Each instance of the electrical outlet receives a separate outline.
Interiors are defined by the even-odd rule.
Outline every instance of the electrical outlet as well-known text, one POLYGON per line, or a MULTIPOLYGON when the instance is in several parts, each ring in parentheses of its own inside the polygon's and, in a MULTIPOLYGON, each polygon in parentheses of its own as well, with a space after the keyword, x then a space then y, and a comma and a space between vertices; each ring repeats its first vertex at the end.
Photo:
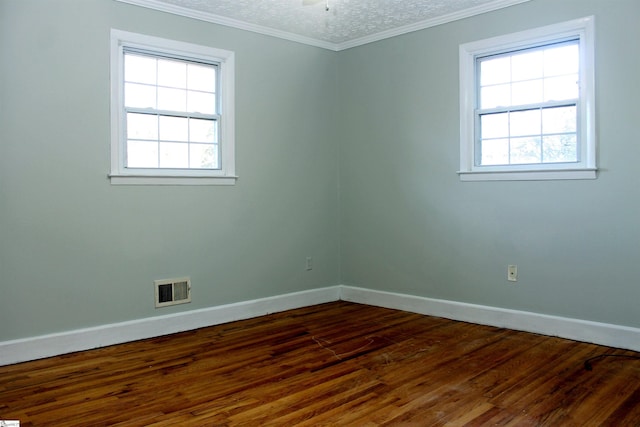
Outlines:
POLYGON ((516 282, 518 278, 518 276, 517 265, 508 265, 507 272, 507 280, 510 281, 516 282))
POLYGON ((313 261, 312 257, 306 257, 306 262, 305 267, 306 265, 306 270, 308 271, 312 270, 313 266, 313 261))

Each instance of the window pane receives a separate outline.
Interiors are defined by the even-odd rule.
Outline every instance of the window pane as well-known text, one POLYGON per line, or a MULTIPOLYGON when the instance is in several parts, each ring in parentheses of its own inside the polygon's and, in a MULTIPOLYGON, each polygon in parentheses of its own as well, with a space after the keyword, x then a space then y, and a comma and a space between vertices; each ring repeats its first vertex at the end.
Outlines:
POLYGON ((158 86, 166 86, 174 88, 179 88, 183 89, 186 88, 187 72, 187 63, 182 61, 164 60, 158 60, 158 86))
POLYGON ((481 116, 481 139, 496 138, 504 138, 509 136, 509 113, 500 113, 496 114, 487 114, 481 116))
POLYGON ((576 114, 577 110, 575 106, 569 106, 567 107, 547 108, 542 110, 542 132, 543 134, 576 132, 576 124, 577 118, 576 114))
POLYGON ((543 89, 542 91, 542 80, 534 80, 512 84, 512 101, 511 105, 522 105, 536 103, 540 103, 542 100, 543 89))
POLYGON ((544 79, 544 101, 558 101, 572 99, 577 99, 579 95, 578 75, 570 75, 568 76, 556 77, 544 79))
POLYGON ((541 132, 541 114, 539 108, 534 110, 530 110, 514 112, 510 113, 510 132, 511 136, 539 135, 541 132))
POLYGON ((545 136, 543 139, 543 163, 572 162, 577 162, 578 159, 577 154, 577 138, 575 134, 565 135, 545 136))
POLYGON ((208 66, 193 64, 188 64, 187 74, 188 72, 187 89, 193 90, 204 91, 214 93, 216 90, 216 68, 213 66, 208 66))
POLYGON ((544 52, 544 72, 545 76, 554 76, 566 74, 577 74, 579 70, 579 48, 576 41, 576 44, 563 46, 547 49, 544 52))
POLYGON ((480 96, 481 98, 481 103, 480 108, 486 108, 505 107, 511 105, 511 84, 505 84, 503 85, 491 86, 482 88, 480 96))
POLYGON ((480 95, 479 108, 486 109, 519 105, 536 104, 544 102, 577 99, 579 95, 579 48, 577 43, 568 45, 564 44, 543 49, 534 48, 502 57, 478 60, 479 67, 480 95))
POLYGON ((195 119, 190 119, 189 123, 190 129, 190 142, 198 142, 211 143, 218 142, 217 127, 217 122, 213 120, 195 119))
POLYGON ((509 163, 509 139, 495 139, 482 142, 481 153, 481 165, 503 165, 509 163))
POLYGON ((124 73, 124 80, 127 82, 133 82, 150 84, 155 85, 156 83, 156 64, 157 60, 153 57, 125 54, 124 73))
POLYGON ((203 114, 209 114, 211 115, 216 113, 216 99, 215 94, 209 93, 189 91, 188 94, 188 102, 187 111, 192 112, 197 112, 203 114))
POLYGON ((539 50, 530 52, 514 55, 511 62, 512 69, 512 73, 511 77, 512 81, 521 81, 525 80, 538 79, 543 77, 543 52, 539 50))
POLYGON ((481 86, 492 85, 502 83, 506 83, 511 81, 511 64, 510 57, 500 57, 500 58, 480 60, 480 77, 481 75, 480 84, 481 86))
POLYGON ((185 143, 176 143, 160 142, 160 168, 189 168, 188 148, 189 144, 185 143))
POLYGON ((158 138, 158 116, 151 114, 145 114, 127 113, 127 137, 130 139, 139 139, 152 140, 156 141, 158 138))
POLYGON ((126 83, 124 89, 125 107, 142 108, 149 108, 156 109, 156 87, 146 85, 131 83, 126 83))
POLYGON ((187 142, 189 139, 188 118, 182 117, 160 116, 160 140, 165 141, 182 141, 187 142))
MULTIPOLYGON (((168 47, 153 48, 151 42, 144 52, 133 45, 124 45, 120 63, 123 67, 120 85, 123 106, 124 141, 120 141, 123 154, 118 165, 119 170, 124 162, 124 168, 175 169, 221 169, 221 151, 220 110, 221 100, 220 87, 227 88, 218 81, 219 71, 226 67, 225 63, 207 63, 207 59, 197 54, 192 58, 185 56, 168 47)), ((217 50, 212 57, 221 54, 230 61, 229 71, 233 68, 230 53, 217 50)), ((169 174, 182 175, 178 170, 169 174)))
POLYGON ((530 137, 528 138, 511 138, 510 164, 524 164, 541 163, 541 141, 539 137, 530 137))
POLYGON ((219 169, 218 144, 190 144, 190 168, 211 169, 219 169))
POLYGON ((183 112, 186 111, 186 90, 162 88, 158 88, 158 109, 162 110, 177 111, 183 112))
POLYGON ((139 141, 127 140, 127 167, 132 168, 158 168, 158 146, 157 142, 147 141, 139 141))

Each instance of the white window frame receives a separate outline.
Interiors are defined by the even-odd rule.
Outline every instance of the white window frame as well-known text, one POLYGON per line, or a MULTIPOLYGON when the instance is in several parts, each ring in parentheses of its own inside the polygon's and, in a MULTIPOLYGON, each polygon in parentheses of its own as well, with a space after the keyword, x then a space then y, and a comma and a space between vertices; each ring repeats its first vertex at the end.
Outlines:
POLYGON ((597 174, 596 159, 594 44, 594 17, 592 16, 516 33, 463 44, 459 47, 460 73, 460 169, 458 173, 462 181, 527 180, 595 179, 597 174), (476 113, 478 94, 477 86, 476 59, 479 57, 510 52, 570 38, 579 38, 580 66, 579 75, 580 83, 578 105, 578 118, 577 129, 579 149, 578 162, 544 164, 487 166, 477 165, 475 151, 477 134, 476 113))
POLYGON ((111 170, 109 176, 112 184, 119 185, 232 185, 236 183, 235 166, 234 81, 235 67, 235 56, 233 52, 215 48, 135 33, 111 29, 111 170), (218 64, 218 74, 220 93, 220 169, 173 169, 151 168, 126 168, 126 130, 124 100, 124 47, 145 50, 179 58, 190 58, 218 64))

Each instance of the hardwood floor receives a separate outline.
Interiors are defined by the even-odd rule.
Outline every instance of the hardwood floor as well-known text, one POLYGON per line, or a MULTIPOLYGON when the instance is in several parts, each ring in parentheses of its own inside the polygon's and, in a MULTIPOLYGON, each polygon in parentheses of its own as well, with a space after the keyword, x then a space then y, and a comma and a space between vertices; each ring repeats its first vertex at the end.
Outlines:
POLYGON ((381 425, 424 426, 640 426, 640 360, 616 358, 594 359, 592 372, 585 369, 584 360, 607 352, 638 357, 637 353, 555 338, 344 302, 335 302, 153 339, 8 366, 0 367, 0 419, 21 420, 21 426, 265 426, 377 426, 381 425))

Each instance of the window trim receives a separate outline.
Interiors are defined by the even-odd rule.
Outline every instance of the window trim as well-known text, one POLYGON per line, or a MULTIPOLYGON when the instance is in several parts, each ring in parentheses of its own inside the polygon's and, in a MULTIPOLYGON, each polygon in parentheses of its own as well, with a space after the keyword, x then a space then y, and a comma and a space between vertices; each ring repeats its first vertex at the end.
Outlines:
POLYGON ((597 175, 596 159, 594 45, 594 17, 590 16, 574 20, 525 31, 462 44, 459 49, 460 71, 460 169, 458 173, 461 181, 525 180, 595 179, 597 175), (576 163, 558 163, 523 165, 480 166, 475 164, 475 145, 477 92, 476 59, 484 56, 518 50, 570 38, 578 38, 580 53, 580 96, 578 102, 578 132, 580 144, 580 160, 576 163))
POLYGON ((112 185, 234 185, 237 178, 235 174, 235 146, 234 93, 235 57, 234 52, 215 48, 113 29, 111 33, 111 165, 109 177, 112 185), (185 57, 218 63, 218 82, 220 90, 220 133, 221 165, 220 169, 185 169, 125 168, 125 159, 126 129, 124 115, 124 47, 156 52, 178 58, 185 57))

